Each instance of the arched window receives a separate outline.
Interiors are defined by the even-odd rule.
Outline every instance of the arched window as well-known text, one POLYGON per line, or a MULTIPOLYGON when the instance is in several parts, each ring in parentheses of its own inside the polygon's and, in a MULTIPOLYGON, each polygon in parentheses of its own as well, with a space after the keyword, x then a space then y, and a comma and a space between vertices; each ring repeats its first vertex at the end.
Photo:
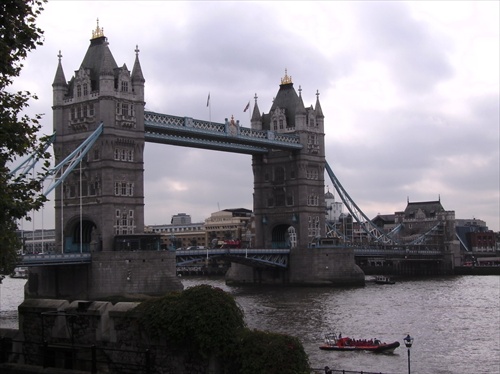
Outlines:
POLYGON ((288 236, 290 248, 292 249, 297 247, 297 236, 295 228, 292 226, 291 225, 288 229, 288 236))

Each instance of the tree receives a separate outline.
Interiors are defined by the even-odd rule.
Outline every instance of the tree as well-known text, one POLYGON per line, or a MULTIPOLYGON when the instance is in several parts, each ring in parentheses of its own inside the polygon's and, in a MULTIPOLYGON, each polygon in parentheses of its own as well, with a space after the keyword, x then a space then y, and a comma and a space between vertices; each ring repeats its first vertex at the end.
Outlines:
POLYGON ((29 99, 37 100, 36 95, 27 91, 9 92, 8 89, 15 77, 19 76, 23 66, 22 62, 27 56, 29 52, 42 45, 43 31, 36 26, 35 21, 43 10, 43 6, 46 0, 1 0, 0 5, 0 274, 10 273, 15 265, 16 253, 21 244, 16 234, 17 221, 23 218, 29 219, 28 213, 33 210, 39 210, 47 199, 41 194, 43 180, 48 168, 50 155, 40 147, 46 139, 44 137, 38 138, 41 115, 36 115, 32 118, 22 112, 29 106, 29 99), (39 159, 43 161, 43 169, 35 175, 12 175, 11 171, 14 163, 22 158, 35 153, 39 159))
POLYGON ((171 293, 163 297, 142 302, 131 313, 131 320, 135 316, 149 338, 163 340, 174 355, 183 355, 186 360, 196 358, 202 367, 205 363, 207 371, 217 373, 232 373, 307 374, 311 372, 307 355, 299 339, 288 335, 247 329, 244 319, 244 312, 232 296, 219 288, 201 284, 187 289, 180 293, 171 293))

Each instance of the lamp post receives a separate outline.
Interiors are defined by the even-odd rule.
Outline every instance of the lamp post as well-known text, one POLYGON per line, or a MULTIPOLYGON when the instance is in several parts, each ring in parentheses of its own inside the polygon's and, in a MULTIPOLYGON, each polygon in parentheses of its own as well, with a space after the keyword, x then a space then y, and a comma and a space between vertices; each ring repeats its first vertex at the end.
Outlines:
POLYGON ((406 347, 407 347, 408 357, 408 374, 412 373, 411 372, 410 367, 410 349, 412 346, 414 338, 407 334, 407 336, 403 339, 406 347))

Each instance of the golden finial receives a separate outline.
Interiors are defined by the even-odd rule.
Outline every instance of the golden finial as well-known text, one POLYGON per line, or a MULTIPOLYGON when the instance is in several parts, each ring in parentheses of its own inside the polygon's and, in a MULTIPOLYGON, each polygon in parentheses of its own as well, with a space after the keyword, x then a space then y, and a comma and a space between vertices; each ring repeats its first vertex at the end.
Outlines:
POLYGON ((281 79, 281 83, 282 85, 284 84, 288 84, 292 83, 292 77, 287 75, 287 69, 285 69, 285 76, 281 79))
POLYGON ((99 38, 104 36, 103 28, 99 27, 99 20, 97 17, 97 26, 95 30, 96 31, 92 31, 92 39, 99 38))

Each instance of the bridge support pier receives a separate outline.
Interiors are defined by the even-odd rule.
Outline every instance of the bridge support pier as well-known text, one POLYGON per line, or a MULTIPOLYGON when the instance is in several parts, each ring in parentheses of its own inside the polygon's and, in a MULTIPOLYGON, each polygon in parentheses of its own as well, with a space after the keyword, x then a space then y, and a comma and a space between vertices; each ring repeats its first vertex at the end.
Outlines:
POLYGON ((266 268, 254 268, 244 265, 232 263, 230 268, 226 274, 226 283, 229 285, 250 285, 254 284, 273 285, 306 286, 363 286, 365 282, 364 274, 360 267, 355 264, 353 250, 349 248, 322 248, 310 248, 291 250, 288 269, 266 268))
POLYGON ((171 291, 180 291, 184 287, 176 275, 175 253, 167 251, 110 251, 92 253, 92 260, 91 264, 42 266, 30 268, 26 292, 26 298, 36 298, 80 300, 138 300, 153 296, 161 296, 171 291))

